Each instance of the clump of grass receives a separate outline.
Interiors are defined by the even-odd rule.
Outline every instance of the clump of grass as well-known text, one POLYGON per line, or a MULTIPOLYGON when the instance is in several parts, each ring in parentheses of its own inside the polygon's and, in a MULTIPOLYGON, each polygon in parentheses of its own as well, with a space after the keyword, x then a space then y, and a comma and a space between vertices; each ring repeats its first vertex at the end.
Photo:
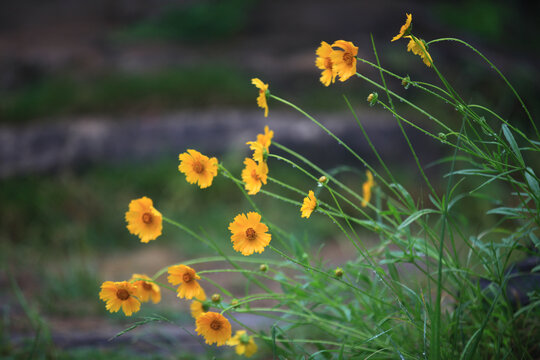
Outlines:
MULTIPOLYGON (((510 82, 480 51, 460 39, 444 38, 426 42, 412 34, 410 14, 407 21, 394 40, 408 40, 406 49, 436 75, 437 84, 396 74, 381 66, 373 37, 374 62, 356 56, 359 49, 350 42, 321 43, 316 64, 323 71, 321 82, 328 87, 337 76, 340 81, 362 80, 373 88, 365 103, 392 114, 414 161, 417 191, 408 190, 376 150, 382 145, 373 143, 347 96, 344 102, 378 162, 370 163, 306 111, 277 95, 277 91, 257 78, 251 81, 258 89, 257 105, 272 114, 268 101, 281 103, 304 115, 356 158, 359 166, 322 168, 313 160, 273 140, 273 132, 268 129, 249 144, 254 153, 239 177, 223 163, 200 154, 182 153, 180 169, 191 183, 198 183, 208 195, 202 195, 211 210, 217 197, 211 190, 220 184, 218 173, 237 187, 248 203, 237 204, 238 210, 222 214, 230 226, 212 234, 194 227, 207 221, 204 212, 195 226, 186 221, 170 218, 158 201, 145 210, 131 209, 130 231, 142 233, 161 226, 153 241, 175 228, 219 255, 190 259, 171 269, 167 266, 157 272, 145 285, 156 284, 202 306, 201 314, 194 315, 198 332, 210 344, 236 338, 236 343, 226 343, 242 353, 255 338, 278 358, 342 358, 459 359, 487 358, 532 359, 539 356, 540 313, 538 267, 516 273, 514 261, 527 257, 539 260, 540 188, 539 170, 540 134, 531 114, 510 82), (466 102, 437 66, 436 48, 447 41, 466 46, 493 70, 517 100, 533 131, 527 133, 485 105, 466 102), (350 244, 353 259, 334 265, 311 238, 298 236, 256 194, 265 194, 272 202, 296 209, 296 217, 305 217, 309 225, 323 220, 335 227, 335 236, 350 244), (442 179, 430 179, 405 128, 412 128, 424 134, 426 140, 447 146, 449 155, 430 165, 442 168, 442 179), (255 328, 237 319, 244 312, 275 320, 271 327, 255 328), (398 87, 430 95, 427 103, 415 103, 391 90, 398 87), (432 101, 453 109, 454 121, 446 121, 431 112, 432 101), (245 290, 228 289, 216 275, 244 278, 245 290), (305 180, 297 183, 281 177, 275 169, 285 166, 296 170, 305 180), (477 224, 465 214, 472 203, 490 220, 477 224), (221 295, 210 299, 199 291, 198 282, 216 287, 221 295), (375 79, 356 71, 358 61, 379 71, 375 79), (231 337, 229 320, 248 333, 231 337), (344 182, 344 173, 352 172, 356 182, 344 182), (160 278, 169 272, 172 287, 160 278), (365 233, 370 233, 377 241, 366 242, 365 233), (532 287, 519 286, 522 276, 532 287), (415 118, 421 117, 430 124, 429 128, 415 118)), ((146 290, 134 283, 116 282, 114 292, 102 287, 101 295, 110 308, 128 300, 138 302, 146 290)))

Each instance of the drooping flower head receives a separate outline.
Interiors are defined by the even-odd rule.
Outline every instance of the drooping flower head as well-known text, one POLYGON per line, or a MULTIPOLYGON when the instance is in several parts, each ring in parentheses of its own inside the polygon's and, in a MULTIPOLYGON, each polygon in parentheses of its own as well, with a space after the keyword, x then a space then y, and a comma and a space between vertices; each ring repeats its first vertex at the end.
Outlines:
POLYGON ((265 147, 260 143, 256 141, 249 141, 245 143, 250 146, 250 149, 254 151, 253 152, 252 158, 259 163, 265 162, 266 161, 265 156, 267 153, 265 147))
POLYGON ((136 295, 138 299, 142 302, 147 302, 151 299, 153 303, 158 303, 161 299, 161 294, 160 287, 152 281, 148 281, 140 280, 141 279, 151 280, 151 278, 146 275, 142 274, 133 274, 130 281, 136 288, 136 295))
POLYGON ((135 298, 137 289, 136 286, 126 281, 120 282, 105 281, 101 286, 101 290, 99 295, 100 299, 106 302, 106 309, 112 313, 117 312, 121 307, 127 317, 140 310, 140 302, 135 298))
POLYGON ((412 14, 406 14, 406 21, 404 25, 402 25, 398 34, 392 38, 392 42, 397 40, 409 34, 412 28, 411 24, 412 20, 412 14))
POLYGON ((230 322, 221 314, 214 312, 207 312, 196 318, 196 331, 198 335, 202 335, 205 339, 205 342, 210 345, 214 343, 218 346, 222 346, 231 338, 232 332, 230 322))
POLYGON ((356 74, 356 64, 357 60, 356 57, 358 53, 358 48, 351 42, 346 41, 342 40, 338 40, 332 44, 332 47, 336 47, 342 50, 333 50, 330 56, 331 60, 333 64, 333 71, 336 72, 339 77, 339 80, 343 82, 352 76, 356 74))
POLYGON ((172 285, 176 285, 181 284, 177 290, 178 294, 176 295, 180 298, 184 298, 189 299, 196 298, 200 295, 203 290, 199 283, 196 281, 201 279, 196 273, 195 270, 188 266, 182 265, 173 265, 168 268, 168 274, 169 272, 168 280, 172 285))
POLYGON ((317 200, 314 195, 314 193, 311 189, 308 193, 308 196, 304 198, 302 207, 300 209, 302 214, 301 217, 309 218, 310 216, 317 206, 317 200))
POLYGON ((319 69, 323 70, 320 79, 321 83, 327 86, 331 85, 329 83, 334 83, 336 78, 337 74, 334 70, 333 62, 330 56, 333 51, 334 51, 330 45, 324 41, 322 41, 320 47, 316 51, 317 58, 315 64, 319 69))
POLYGON ((267 233, 268 227, 264 224, 260 222, 261 218, 261 215, 255 212, 250 212, 246 215, 244 214, 240 214, 236 216, 233 222, 229 224, 229 229, 232 233, 231 238, 234 250, 248 256, 255 252, 262 253, 271 240, 271 234, 267 233))
POLYGON ((147 243, 151 240, 155 240, 162 232, 162 216, 160 212, 154 208, 152 200, 146 197, 141 197, 143 198, 132 200, 129 205, 129 210, 125 215, 125 219, 128 224, 127 228, 131 234, 139 236, 141 242, 147 243))
POLYGON ((267 90, 268 92, 269 85, 264 83, 259 79, 254 77, 251 81, 253 85, 255 85, 259 90, 259 95, 257 98, 257 105, 265 110, 265 115, 263 116, 267 117, 268 115, 268 106, 266 96, 267 90))
POLYGON ((198 296, 195 297, 190 305, 190 310, 192 317, 196 319, 200 316, 209 311, 209 307, 206 303, 206 295, 203 289, 201 287, 201 291, 198 296))
POLYGON ((227 341, 227 345, 232 346, 236 346, 235 350, 238 355, 245 355, 246 357, 250 357, 256 353, 258 348, 256 344, 253 339, 253 336, 248 336, 245 330, 238 330, 235 334, 231 339, 227 341))
POLYGON ((264 134, 257 134, 257 141, 249 141, 245 143, 250 146, 250 149, 254 151, 253 154, 253 160, 257 161, 260 164, 266 161, 266 159, 269 153, 269 148, 271 144, 271 141, 274 135, 273 131, 269 130, 268 126, 265 125, 264 134))
POLYGON ((431 67, 433 61, 430 55, 427 50, 424 40, 416 38, 414 38, 411 36, 405 36, 410 39, 410 40, 407 46, 407 52, 412 51, 414 55, 419 55, 422 59, 426 66, 431 67))
POLYGON ((250 158, 245 158, 244 163, 246 165, 241 174, 242 179, 245 183, 245 188, 248 192, 249 195, 255 195, 261 190, 262 184, 266 184, 267 182, 268 167, 264 162, 259 164, 250 158))
POLYGON ((193 149, 188 149, 187 151, 179 155, 180 164, 178 167, 179 171, 185 174, 187 182, 191 184, 197 183, 201 189, 211 186, 213 179, 217 174, 218 170, 218 160, 214 157, 210 158, 193 149))
POLYGON ((367 178, 366 182, 364 182, 362 187, 363 191, 363 196, 362 194, 363 200, 361 206, 365 208, 370 201, 372 193, 372 188, 373 188, 375 184, 372 173, 368 170, 366 173, 367 178))
POLYGON ((259 143, 268 151, 271 144, 271 141, 274 135, 274 131, 268 129, 270 128, 266 125, 264 129, 264 134, 258 134, 257 137, 257 142, 259 143))

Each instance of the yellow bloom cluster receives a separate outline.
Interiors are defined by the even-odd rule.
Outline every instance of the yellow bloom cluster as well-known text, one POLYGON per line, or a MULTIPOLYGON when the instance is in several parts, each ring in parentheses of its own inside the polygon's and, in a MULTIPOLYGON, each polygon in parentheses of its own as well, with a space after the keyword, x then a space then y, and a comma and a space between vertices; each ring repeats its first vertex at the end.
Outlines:
POLYGON ((259 95, 257 98, 257 105, 265 110, 264 116, 267 117, 269 109, 268 108, 267 99, 266 97, 269 92, 269 85, 264 83, 259 79, 254 77, 251 81, 253 85, 255 85, 259 90, 259 95))
POLYGON ((370 202, 372 193, 372 189, 375 185, 373 174, 368 170, 366 173, 367 180, 363 183, 362 189, 363 191, 363 196, 362 194, 363 200, 361 206, 366 207, 369 202, 370 202))
POLYGON ((210 158, 193 149, 188 149, 186 152, 179 155, 180 165, 178 166, 178 170, 186 175, 186 181, 192 184, 197 183, 201 189, 206 188, 212 185, 213 179, 217 174, 218 170, 218 162, 216 157, 210 158))
POLYGON ((236 332, 234 337, 227 341, 227 345, 232 346, 236 346, 235 350, 238 355, 245 355, 246 357, 250 357, 255 354, 258 348, 256 344, 253 339, 253 336, 248 336, 245 330, 241 330, 236 332))
POLYGON ((301 217, 309 218, 317 206, 317 200, 314 195, 314 191, 310 190, 307 197, 304 198, 302 207, 301 208, 301 213, 302 213, 301 217))
POLYGON ((267 233, 269 228, 264 224, 260 222, 261 218, 261 215, 255 212, 250 212, 246 215, 244 214, 240 214, 235 217, 233 222, 230 223, 229 228, 232 234, 231 236, 231 240, 234 250, 242 253, 243 255, 248 256, 255 252, 262 253, 271 240, 271 235, 267 233))
POLYGON ((326 87, 335 82, 336 76, 339 76, 339 80, 343 82, 356 74, 356 68, 358 49, 352 42, 341 40, 337 40, 331 45, 323 41, 322 41, 320 46, 316 51, 317 58, 315 63, 317 67, 323 71, 320 80, 326 87))
POLYGON ((141 302, 147 302, 151 299, 153 303, 158 303, 161 299, 161 294, 159 286, 153 282, 151 278, 143 274, 133 274, 131 280, 118 282, 106 281, 101 285, 101 290, 99 295, 100 299, 106 302, 106 309, 112 313, 120 310, 121 307, 126 316, 130 316, 134 313, 140 311, 141 302))
POLYGON ((140 237, 141 242, 147 243, 151 240, 155 240, 162 232, 162 216, 160 212, 154 208, 152 200, 146 197, 143 197, 139 199, 132 200, 129 205, 129 211, 125 213, 125 218, 128 223, 127 227, 129 232, 140 237))
POLYGON ((168 268, 168 274, 169 272, 168 281, 173 285, 180 285, 177 290, 177 296, 180 298, 192 299, 201 296, 201 292, 203 293, 202 287, 200 285, 197 280, 200 280, 200 276, 196 274, 195 270, 188 266, 184 265, 175 265, 168 268))
MULTIPOLYGON (((192 267, 182 264, 167 267, 169 283, 177 287, 176 292, 178 298, 191 300, 190 311, 195 321, 197 334, 203 336, 207 344, 225 345, 234 346, 237 354, 249 357, 256 353, 257 347, 252 336, 248 336, 245 330, 237 331, 233 337, 230 322, 220 313, 210 311, 212 307, 220 307, 221 296, 216 294, 209 299, 199 282, 202 278, 192 267)), ((113 313, 122 309, 125 315, 129 316, 140 310, 141 303, 151 301, 155 303, 161 302, 161 290, 155 280, 144 274, 133 274, 130 280, 117 282, 106 281, 102 284, 99 296, 106 304, 106 309, 113 313)), ((358 48, 350 41, 338 40, 330 44, 323 41, 316 51, 316 66, 322 70, 320 80, 326 87, 335 82, 336 77, 342 82, 356 75, 358 48)), ((234 250, 246 256, 263 252, 273 239, 268 226, 262 222, 262 215, 253 211, 236 215, 228 227, 231 233, 230 239, 234 250)), ((274 133, 267 125, 263 133, 257 135, 256 140, 246 142, 253 152, 251 157, 245 158, 241 177, 248 195, 255 195, 267 184, 269 171, 267 161, 274 133)), ((163 216, 153 205, 153 201, 147 197, 141 197, 130 202, 125 218, 129 232, 139 237, 141 242, 147 243, 159 237, 163 229, 163 221, 174 223, 163 216)), ((189 149, 178 156, 179 161, 178 170, 184 174, 188 183, 197 185, 202 189, 210 187, 220 168, 227 177, 233 177, 218 161, 215 157, 210 158, 193 149, 189 149)), ((404 38, 409 39, 407 50, 420 57, 428 67, 434 63, 427 49, 427 43, 411 35, 412 25, 412 14, 406 14, 406 21, 397 35, 392 38, 391 42, 404 38)), ((284 101, 270 94, 269 85, 254 77, 251 81, 259 91, 257 102, 258 106, 264 109, 264 117, 268 116, 268 97, 284 101)), ((320 204, 313 190, 309 190, 300 208, 301 217, 308 219, 320 204)), ((366 175, 367 180, 362 184, 362 207, 366 207, 371 200, 372 190, 375 185, 373 174, 367 170, 366 175)), ((367 100, 373 104, 377 103, 377 93, 371 93, 367 100)), ((326 186, 328 179, 323 175, 319 180, 319 186, 326 186)), ((339 278, 343 276, 343 269, 337 268, 334 275, 339 278)), ((261 266, 261 271, 267 271, 267 265, 261 266)))
POLYGON ((411 35, 412 27, 412 14, 406 14, 406 20, 405 24, 401 27, 398 34, 392 38, 392 42, 402 38, 406 38, 410 40, 407 45, 407 52, 411 51, 412 53, 421 57, 425 65, 429 67, 434 63, 428 51, 424 40, 415 37, 411 35))
POLYGON ((267 158, 269 153, 269 149, 274 132, 270 130, 268 126, 265 125, 264 134, 257 134, 257 141, 250 141, 246 143, 253 152, 252 159, 248 158, 244 160, 245 167, 242 172, 241 176, 249 195, 255 195, 260 191, 262 184, 266 184, 268 171, 267 158))

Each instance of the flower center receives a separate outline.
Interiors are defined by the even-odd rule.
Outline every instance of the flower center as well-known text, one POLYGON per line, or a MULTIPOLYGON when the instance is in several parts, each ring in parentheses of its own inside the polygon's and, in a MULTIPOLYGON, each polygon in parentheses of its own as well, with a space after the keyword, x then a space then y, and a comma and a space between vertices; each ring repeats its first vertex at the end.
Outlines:
POLYGON ((218 320, 213 320, 210 325, 210 328, 217 331, 218 330, 220 330, 222 326, 221 322, 218 320))
POLYGON ((205 169, 204 165, 200 162, 199 161, 195 161, 192 166, 194 172, 198 173, 196 174, 201 174, 204 170, 205 169))
POLYGON ((259 181, 260 179, 259 175, 257 174, 256 170, 252 170, 251 175, 251 176, 255 181, 259 181))
POLYGON ((184 283, 190 283, 188 282, 192 281, 192 277, 191 274, 187 273, 184 273, 182 277, 184 283))
POLYGON ((149 224, 152 223, 152 219, 153 219, 152 215, 149 213, 144 213, 142 216, 142 220, 145 224, 149 224))
POLYGON ((129 292, 125 289, 118 289, 116 294, 118 299, 123 300, 127 300, 130 296, 129 292))
POLYGON ((255 240, 257 236, 256 231, 252 228, 248 228, 246 231, 246 238, 251 241, 255 240))
POLYGON ((152 290, 152 286, 151 284, 147 282, 143 282, 142 286, 143 286, 144 289, 148 291, 152 290))
POLYGON ((353 61, 353 57, 351 53, 347 52, 344 52, 342 59, 348 66, 352 66, 353 61))
POLYGON ((324 60, 324 65, 326 69, 331 70, 332 70, 333 66, 333 64, 330 57, 326 57, 324 60))

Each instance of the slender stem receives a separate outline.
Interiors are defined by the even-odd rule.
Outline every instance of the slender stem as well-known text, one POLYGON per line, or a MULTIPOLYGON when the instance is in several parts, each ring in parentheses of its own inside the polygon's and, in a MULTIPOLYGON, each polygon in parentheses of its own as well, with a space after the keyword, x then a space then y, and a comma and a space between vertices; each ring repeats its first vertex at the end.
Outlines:
POLYGON ((481 52, 471 45, 464 41, 456 38, 438 38, 440 39, 435 39, 427 43, 428 45, 434 43, 446 41, 452 41, 457 42, 464 45, 468 47, 481 57, 485 61, 491 66, 503 80, 511 90, 520 103, 525 112, 535 131, 537 137, 540 138, 540 133, 529 111, 525 105, 523 101, 517 92, 514 88, 498 68, 485 56, 481 52))
MULTIPOLYGON (((196 239, 207 244, 212 247, 226 260, 234 267, 238 269, 242 268, 233 261, 217 246, 214 243, 203 238, 185 226, 177 222, 167 218, 163 216, 163 220, 177 227, 186 232, 192 236, 196 239)), ((245 277, 251 281, 257 284, 259 287, 268 292, 272 292, 267 286, 262 283, 257 279, 252 278, 249 274, 244 274, 245 277)))
POLYGON ((373 296, 367 292, 353 285, 325 272, 306 264, 304 264, 287 255, 279 250, 270 245, 268 245, 269 248, 278 254, 290 261, 298 265, 307 269, 318 273, 326 277, 339 282, 353 289, 374 300, 382 304, 390 306, 391 304, 385 302, 373 296))

